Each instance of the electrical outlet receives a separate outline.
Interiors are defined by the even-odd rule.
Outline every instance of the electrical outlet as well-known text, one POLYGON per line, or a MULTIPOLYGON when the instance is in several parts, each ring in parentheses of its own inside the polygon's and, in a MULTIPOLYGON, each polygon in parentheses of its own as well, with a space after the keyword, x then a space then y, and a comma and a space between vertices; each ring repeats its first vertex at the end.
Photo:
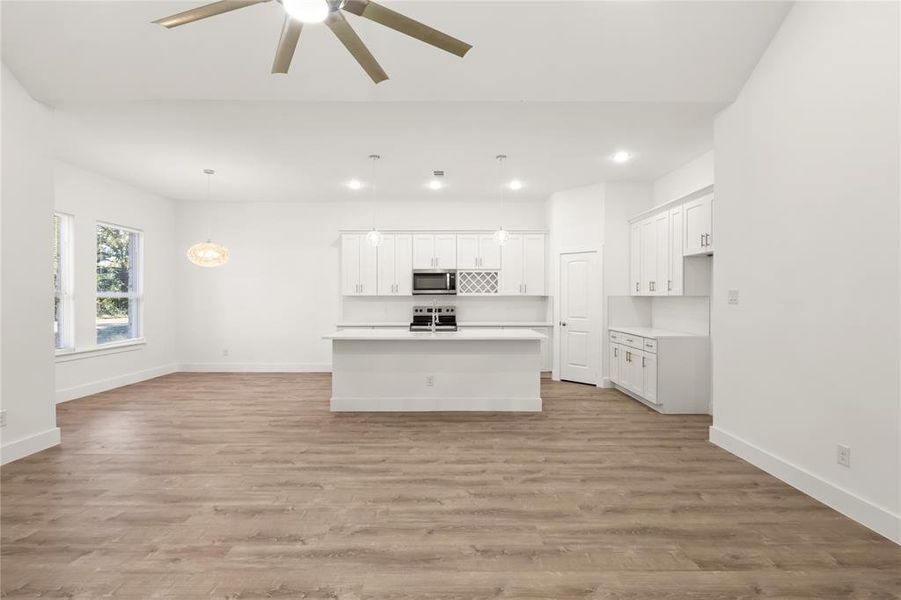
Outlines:
POLYGON ((224 357, 228 357, 229 355, 229 350, 227 349, 223 349, 222 352, 222 356, 224 357))
POLYGON ((839 444, 837 447, 837 464, 850 468, 851 454, 851 450, 849 446, 839 444))
POLYGON ((728 304, 733 305, 739 305, 739 290, 735 289, 729 289, 728 292, 728 304))
POLYGON ((433 387, 434 385, 434 376, 432 375, 427 375, 426 378, 426 386, 429 387, 433 387))
POLYGON ((7 421, 7 412, 4 408, 3 410, 0 410, 0 428, 5 427, 6 427, 7 421))

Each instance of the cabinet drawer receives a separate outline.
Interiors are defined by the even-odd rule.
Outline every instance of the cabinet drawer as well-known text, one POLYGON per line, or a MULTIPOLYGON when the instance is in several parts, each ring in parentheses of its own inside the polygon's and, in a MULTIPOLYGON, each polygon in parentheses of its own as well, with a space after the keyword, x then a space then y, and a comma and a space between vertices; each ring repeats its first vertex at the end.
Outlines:
POLYGON ((622 334, 621 332, 619 342, 628 347, 639 350, 643 350, 644 337, 637 336, 629 334, 622 334))
POLYGON ((610 340, 619 342, 624 334, 614 331, 610 331, 609 336, 610 340))
POLYGON ((642 346, 642 350, 646 352, 653 353, 657 353, 657 340, 649 338, 641 338, 643 342, 642 346))

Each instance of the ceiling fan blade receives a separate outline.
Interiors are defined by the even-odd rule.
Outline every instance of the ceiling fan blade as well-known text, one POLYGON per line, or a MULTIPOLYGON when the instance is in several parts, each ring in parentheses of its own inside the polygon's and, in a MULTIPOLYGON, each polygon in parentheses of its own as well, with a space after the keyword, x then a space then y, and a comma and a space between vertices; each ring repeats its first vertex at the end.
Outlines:
POLYGON ((182 25, 206 18, 249 6, 270 1, 268 0, 222 0, 210 4, 155 20, 154 23, 170 28, 182 25))
POLYGON ((387 75, 350 25, 340 11, 331 11, 325 22, 342 43, 376 84, 388 79, 387 75))
POLYGON ((303 23, 286 15, 271 72, 286 74, 288 71, 303 27, 303 23))
POLYGON ((342 8, 347 11, 378 23, 460 57, 464 56, 473 46, 390 9, 370 0, 347 0, 342 8))

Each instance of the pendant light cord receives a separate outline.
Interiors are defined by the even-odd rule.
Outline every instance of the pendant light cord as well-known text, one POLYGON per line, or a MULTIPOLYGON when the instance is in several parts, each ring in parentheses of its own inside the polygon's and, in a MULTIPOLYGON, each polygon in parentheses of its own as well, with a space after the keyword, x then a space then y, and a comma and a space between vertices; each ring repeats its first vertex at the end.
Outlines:
POLYGON ((507 157, 505 154, 500 154, 495 158, 499 161, 500 179, 500 209, 499 220, 502 224, 503 218, 505 201, 504 186, 504 177, 505 173, 504 164, 507 157))
POLYGON ((369 156, 371 163, 371 175, 370 179, 371 183, 370 185, 372 193, 371 228, 375 231, 376 211, 376 202, 375 204, 376 196, 376 163, 381 157, 377 154, 372 154, 369 156))
POLYGON ((207 176, 207 192, 206 197, 207 229, 207 242, 211 242, 211 227, 212 213, 211 190, 211 180, 213 172, 211 169, 205 169, 204 171, 207 176))

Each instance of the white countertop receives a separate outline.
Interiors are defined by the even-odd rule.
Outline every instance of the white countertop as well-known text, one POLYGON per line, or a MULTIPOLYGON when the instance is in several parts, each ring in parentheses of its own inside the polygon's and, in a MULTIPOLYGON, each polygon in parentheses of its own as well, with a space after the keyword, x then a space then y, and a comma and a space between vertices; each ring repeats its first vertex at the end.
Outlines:
MULTIPOLYGON (((459 322, 458 327, 508 327, 545 328, 553 327, 552 322, 459 322)), ((390 328, 392 327, 405 328, 409 327, 409 322, 342 322, 335 325, 340 328, 362 328, 379 327, 390 328)))
POLYGON ((669 330, 645 327, 632 327, 608 326, 609 331, 615 331, 646 338, 650 338, 654 339, 661 338, 675 338, 698 337, 709 337, 706 335, 687 332, 680 332, 669 330))
POLYGON ((348 329, 324 336, 323 339, 350 341, 534 341, 544 340, 546 336, 532 330, 504 329, 462 330, 454 332, 412 332, 408 330, 384 329, 348 329))

